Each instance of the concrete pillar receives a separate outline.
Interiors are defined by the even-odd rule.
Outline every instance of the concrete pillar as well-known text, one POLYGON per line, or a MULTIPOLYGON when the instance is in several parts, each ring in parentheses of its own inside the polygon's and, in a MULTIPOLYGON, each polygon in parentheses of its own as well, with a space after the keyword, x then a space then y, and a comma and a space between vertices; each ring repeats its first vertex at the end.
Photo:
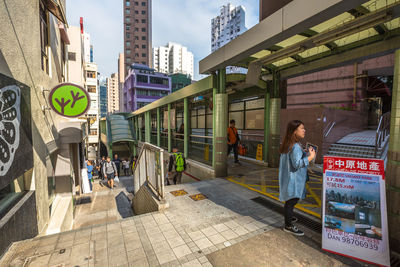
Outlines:
POLYGON ((138 124, 139 140, 142 141, 143 141, 142 132, 142 128, 141 130, 142 124, 142 118, 140 115, 138 118, 138 124))
POLYGON ((270 167, 279 167, 279 161, 280 153, 279 155, 280 135, 280 118, 281 100, 279 94, 280 76, 278 72, 273 72, 273 79, 272 83, 270 103, 269 108, 269 122, 268 145, 268 163, 270 167))
POLYGON ((171 104, 168 104, 168 152, 172 152, 172 140, 171 123, 171 118, 170 120, 171 112, 171 104))
POLYGON ((266 162, 268 162, 268 156, 269 142, 270 122, 270 94, 268 91, 265 95, 264 117, 264 143, 263 160, 266 162))
POLYGON ((189 142, 189 114, 188 101, 188 97, 184 98, 184 154, 185 158, 188 158, 189 142))
POLYGON ((391 112, 390 131, 389 148, 387 161, 386 174, 387 202, 388 219, 391 248, 400 253, 400 49, 395 52, 395 61, 393 82, 392 101, 391 112))
POLYGON ((157 111, 157 126, 156 124, 157 132, 157 146, 160 147, 161 137, 161 124, 160 113, 160 109, 158 106, 157 111))
POLYGON ((145 115, 145 142, 146 142, 150 143, 151 141, 151 126, 150 111, 146 111, 144 115, 145 115))
POLYGON ((215 105, 214 109, 215 113, 215 141, 213 153, 215 154, 214 157, 215 162, 214 163, 215 177, 223 177, 227 176, 227 138, 228 116, 228 94, 215 94, 215 105))

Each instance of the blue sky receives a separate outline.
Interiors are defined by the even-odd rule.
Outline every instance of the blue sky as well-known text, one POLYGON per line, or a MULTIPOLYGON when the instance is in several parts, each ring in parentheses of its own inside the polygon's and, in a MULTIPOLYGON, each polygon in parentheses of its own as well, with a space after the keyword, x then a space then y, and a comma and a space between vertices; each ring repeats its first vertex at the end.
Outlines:
MULTIPOLYGON (((248 29, 255 25, 258 21, 259 0, 244 0, 240 1, 236 0, 219 0, 215 1, 203 0, 152 0, 153 35, 153 47, 163 45, 170 41, 180 43, 187 47, 194 54, 195 60, 195 79, 199 79, 198 70, 198 62, 211 52, 211 39, 210 35, 211 27, 211 19, 218 15, 221 6, 230 2, 234 5, 243 5, 246 10, 246 26, 248 29)), ((90 32, 92 45, 94 46, 94 61, 98 64, 100 74, 104 76, 110 76, 110 74, 118 71, 117 66, 118 54, 123 52, 123 0, 67 0, 66 6, 67 10, 67 17, 69 25, 79 26, 79 17, 83 17, 85 31, 90 32)))

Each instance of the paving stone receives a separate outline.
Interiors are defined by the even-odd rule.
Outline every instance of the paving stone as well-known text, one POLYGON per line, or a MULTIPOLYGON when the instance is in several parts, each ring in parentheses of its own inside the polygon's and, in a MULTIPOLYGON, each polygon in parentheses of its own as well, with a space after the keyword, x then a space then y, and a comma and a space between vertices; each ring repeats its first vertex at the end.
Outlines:
POLYGON ((238 237, 238 235, 233 231, 229 229, 229 230, 224 231, 220 233, 224 238, 228 240, 231 239, 238 237))
POLYGON ((150 266, 146 258, 142 258, 144 259, 140 259, 135 261, 129 262, 129 266, 134 267, 150 267, 150 266))
POLYGON ((201 263, 196 259, 193 260, 188 262, 182 265, 182 267, 202 267, 201 263))
POLYGON ((211 246, 213 245, 207 238, 204 238, 194 241, 199 248, 200 250, 201 248, 201 250, 211 246))
POLYGON ((227 241, 223 243, 225 247, 227 247, 231 246, 231 243, 228 241, 227 241))
POLYGON ((188 234, 193 241, 195 241, 206 237, 199 229, 198 231, 188 232, 188 234))
POLYGON ((173 250, 175 254, 178 259, 192 253, 192 252, 189 247, 185 244, 183 244, 183 245, 175 247, 174 249, 173 247, 173 250))
POLYGON ((217 244, 225 242, 227 240, 220 234, 218 233, 209 237, 208 238, 214 245, 218 245, 217 244))
POLYGON ((168 251, 163 251, 163 252, 158 254, 156 253, 157 258, 160 264, 163 264, 171 261, 176 260, 176 257, 173 251, 171 250, 166 250, 168 251))
POLYGON ((136 261, 140 259, 146 258, 146 256, 145 252, 143 248, 140 248, 127 252, 128 262, 132 262, 136 261))
POLYGON ((222 223, 219 224, 213 225, 213 228, 217 230, 215 231, 222 232, 230 229, 224 224, 222 223))
POLYGON ((198 261, 202 264, 209 261, 208 260, 205 256, 201 256, 203 257, 198 258, 198 261))
POLYGON ((186 243, 185 242, 182 238, 178 236, 179 237, 171 238, 172 239, 167 239, 167 241, 171 247, 172 248, 174 248, 182 245, 186 243))
POLYGON ((214 235, 218 233, 212 226, 210 226, 201 230, 203 234, 207 236, 208 237, 214 235))

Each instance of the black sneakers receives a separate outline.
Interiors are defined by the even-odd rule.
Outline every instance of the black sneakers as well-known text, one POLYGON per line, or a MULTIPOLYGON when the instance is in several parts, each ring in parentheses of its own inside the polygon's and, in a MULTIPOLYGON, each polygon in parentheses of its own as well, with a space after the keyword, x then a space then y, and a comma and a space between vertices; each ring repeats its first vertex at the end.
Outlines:
POLYGON ((288 227, 286 225, 283 229, 284 231, 292 234, 298 236, 303 236, 304 234, 304 232, 303 232, 296 227, 296 226, 293 225, 288 227))

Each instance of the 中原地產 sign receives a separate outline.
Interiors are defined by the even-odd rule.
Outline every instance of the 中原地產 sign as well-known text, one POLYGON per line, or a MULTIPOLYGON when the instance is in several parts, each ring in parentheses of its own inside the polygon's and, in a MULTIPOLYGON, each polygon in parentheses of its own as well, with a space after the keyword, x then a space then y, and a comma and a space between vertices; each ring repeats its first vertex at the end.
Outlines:
POLYGON ((384 161, 379 159, 349 158, 345 157, 325 156, 324 161, 323 193, 322 226, 322 249, 368 262, 386 266, 390 266, 387 216, 386 203, 384 173, 384 161))
POLYGON ((89 110, 90 106, 90 97, 87 91, 81 87, 77 85, 70 83, 62 83, 52 89, 49 95, 49 103, 52 110, 58 114, 62 116, 71 118, 78 117, 84 114, 89 110))

